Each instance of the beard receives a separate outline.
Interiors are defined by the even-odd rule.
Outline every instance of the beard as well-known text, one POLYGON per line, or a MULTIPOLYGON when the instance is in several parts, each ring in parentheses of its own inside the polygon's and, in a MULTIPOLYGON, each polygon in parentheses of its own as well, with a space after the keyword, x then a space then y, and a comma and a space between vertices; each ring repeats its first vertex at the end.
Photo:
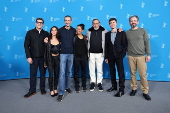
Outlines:
POLYGON ((132 26, 130 27, 134 28, 138 25, 134 23, 130 25, 132 26))

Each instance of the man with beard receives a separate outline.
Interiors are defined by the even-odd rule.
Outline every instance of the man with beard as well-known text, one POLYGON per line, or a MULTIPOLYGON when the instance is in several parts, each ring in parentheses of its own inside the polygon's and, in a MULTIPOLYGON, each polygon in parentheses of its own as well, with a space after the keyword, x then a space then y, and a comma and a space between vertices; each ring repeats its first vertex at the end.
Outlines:
POLYGON ((149 90, 147 78, 146 73, 147 68, 146 66, 146 62, 149 62, 151 59, 150 55, 151 55, 150 49, 150 45, 148 35, 145 29, 137 27, 139 20, 138 16, 134 15, 129 18, 129 22, 131 27, 131 29, 126 32, 128 44, 128 49, 127 47, 128 59, 130 68, 131 76, 131 84, 132 90, 130 94, 130 96, 135 96, 135 95, 137 92, 137 84, 136 75, 136 71, 137 69, 140 76, 141 87, 143 94, 144 98, 147 100, 151 100, 150 96, 148 94, 148 90, 149 90))

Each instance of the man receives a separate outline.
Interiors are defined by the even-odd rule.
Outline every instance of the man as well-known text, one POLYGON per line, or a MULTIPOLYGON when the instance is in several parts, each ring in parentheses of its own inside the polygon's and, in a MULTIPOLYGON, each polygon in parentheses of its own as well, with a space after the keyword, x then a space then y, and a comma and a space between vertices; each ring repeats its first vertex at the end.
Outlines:
POLYGON ((130 94, 130 96, 135 96, 138 87, 137 86, 136 74, 136 70, 138 70, 140 77, 141 87, 143 94, 144 98, 147 100, 151 100, 150 96, 148 94, 148 90, 149 90, 147 78, 146 73, 147 68, 146 66, 146 62, 149 62, 151 58, 150 56, 151 54, 150 49, 150 45, 148 35, 145 29, 137 27, 139 20, 138 16, 134 15, 129 18, 129 22, 131 27, 131 29, 126 32, 128 43, 128 49, 127 47, 128 53, 128 59, 130 68, 131 76, 131 84, 132 90, 130 94))
POLYGON ((76 35, 76 30, 72 27, 69 25, 72 23, 72 19, 70 15, 69 17, 68 15, 64 17, 65 26, 64 26, 59 29, 61 45, 60 62, 60 68, 59 85, 59 95, 57 99, 60 103, 62 101, 64 96, 64 93, 65 89, 68 93, 71 93, 72 92, 69 87, 70 81, 70 77, 72 73, 73 57, 73 40, 75 33, 76 35))
POLYGON ((36 94, 36 80, 37 70, 39 67, 40 75, 40 86, 41 94, 46 94, 45 87, 45 77, 44 60, 44 38, 47 37, 48 37, 48 32, 44 31, 42 28, 44 24, 44 20, 41 18, 37 18, 35 23, 36 27, 33 29, 28 31, 25 38, 24 46, 27 59, 27 60, 30 65, 30 87, 29 92, 23 97, 27 98, 35 94, 36 94))
POLYGON ((94 19, 92 22, 92 26, 93 25, 90 29, 88 29, 86 36, 87 34, 88 39, 88 43, 89 57, 89 64, 90 80, 91 78, 90 83, 90 91, 94 91, 96 82, 95 67, 96 65, 97 69, 97 82, 99 90, 99 91, 103 91, 102 83, 103 75, 102 76, 103 72, 102 66, 103 67, 104 54, 105 34, 107 31, 106 29, 101 26, 100 25, 100 21, 98 19, 94 19))
POLYGON ((111 78, 112 87, 106 91, 110 92, 114 90, 117 90, 116 74, 115 63, 117 68, 119 79, 119 91, 113 96, 118 97, 122 97, 120 96, 124 95, 124 91, 125 85, 124 87, 125 79, 124 71, 123 60, 124 56, 125 58, 127 47, 127 40, 126 35, 124 31, 120 32, 119 33, 117 27, 116 29, 117 23, 117 19, 115 18, 110 18, 109 20, 109 24, 111 28, 111 31, 107 32, 105 35, 105 56, 106 60, 105 60, 109 65, 110 72, 111 78))

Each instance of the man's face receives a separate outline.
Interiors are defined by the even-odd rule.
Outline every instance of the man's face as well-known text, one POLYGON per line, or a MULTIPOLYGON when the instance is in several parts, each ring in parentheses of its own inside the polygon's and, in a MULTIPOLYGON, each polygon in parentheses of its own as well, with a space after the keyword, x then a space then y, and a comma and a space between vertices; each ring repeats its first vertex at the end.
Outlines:
POLYGON ((132 28, 135 28, 138 24, 139 22, 137 18, 136 17, 132 17, 130 20, 130 22, 129 22, 132 28))
POLYGON ((35 26, 36 24, 36 28, 41 29, 42 29, 42 28, 44 24, 45 23, 41 20, 37 20, 35 26))
POLYGON ((65 17, 64 22, 66 26, 70 26, 70 25, 72 22, 70 17, 65 17))
POLYGON ((114 20, 113 20, 109 22, 110 26, 112 29, 116 28, 117 24, 118 23, 114 20))
POLYGON ((92 24, 94 29, 99 29, 100 23, 98 20, 94 20, 92 24))

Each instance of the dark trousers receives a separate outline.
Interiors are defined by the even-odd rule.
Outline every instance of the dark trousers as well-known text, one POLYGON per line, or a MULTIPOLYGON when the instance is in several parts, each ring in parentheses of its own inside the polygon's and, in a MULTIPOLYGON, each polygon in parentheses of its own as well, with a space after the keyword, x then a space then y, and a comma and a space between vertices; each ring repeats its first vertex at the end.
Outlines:
POLYGON ((119 59, 115 58, 112 60, 108 60, 109 66, 110 71, 111 81, 113 87, 117 87, 116 76, 116 72, 115 63, 117 68, 119 79, 119 91, 125 92, 124 91, 125 85, 124 87, 125 82, 124 67, 123 63, 123 59, 121 58, 117 58, 119 59))
POLYGON ((36 88, 37 74, 37 70, 39 67, 40 75, 40 90, 44 90, 45 88, 45 73, 44 62, 44 58, 43 57, 39 57, 37 58, 32 58, 33 62, 34 63, 30 64, 30 87, 29 91, 32 92, 36 92, 36 88))
POLYGON ((81 66, 81 71, 82 75, 81 79, 82 83, 82 87, 86 87, 86 70, 87 56, 75 56, 74 59, 74 76, 75 88, 79 88, 80 87, 79 82, 80 84, 79 79, 79 70, 81 66))
POLYGON ((59 71, 60 61, 59 56, 52 56, 52 65, 48 65, 47 68, 48 66, 49 76, 49 80, 48 78, 49 84, 50 91, 57 90, 58 81, 59 71))

